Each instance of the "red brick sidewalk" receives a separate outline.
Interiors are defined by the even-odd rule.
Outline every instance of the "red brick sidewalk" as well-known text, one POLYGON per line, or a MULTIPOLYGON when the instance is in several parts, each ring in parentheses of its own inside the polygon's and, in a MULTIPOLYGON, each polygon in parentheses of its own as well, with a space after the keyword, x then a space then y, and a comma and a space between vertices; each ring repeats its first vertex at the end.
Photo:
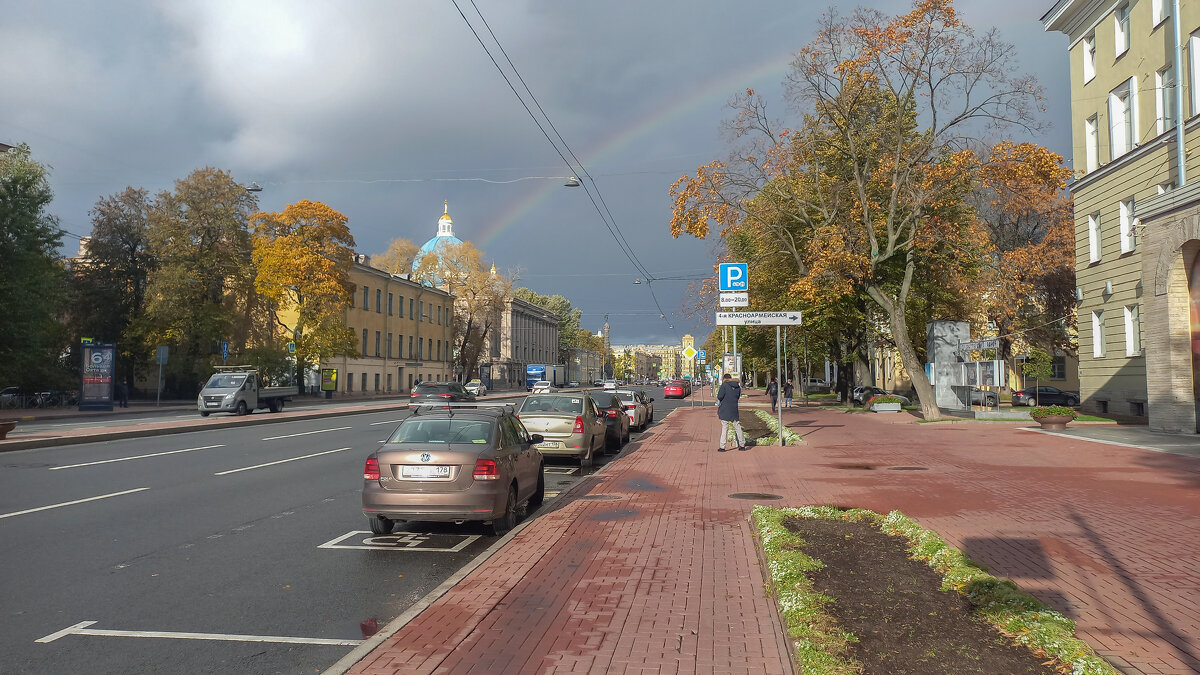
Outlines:
POLYGON ((501 550, 354 667, 354 673, 790 673, 785 637, 764 591, 747 518, 754 502, 729 498, 738 491, 782 494, 776 505, 835 504, 907 512, 982 563, 1077 620, 1080 634, 1123 670, 1142 673, 1200 672, 1200 460, 1020 432, 1015 426, 969 423, 917 425, 879 416, 818 409, 784 411, 785 422, 805 434, 807 445, 716 454, 718 427, 711 406, 677 410, 642 441, 635 452, 609 465, 593 484, 530 524, 501 550))

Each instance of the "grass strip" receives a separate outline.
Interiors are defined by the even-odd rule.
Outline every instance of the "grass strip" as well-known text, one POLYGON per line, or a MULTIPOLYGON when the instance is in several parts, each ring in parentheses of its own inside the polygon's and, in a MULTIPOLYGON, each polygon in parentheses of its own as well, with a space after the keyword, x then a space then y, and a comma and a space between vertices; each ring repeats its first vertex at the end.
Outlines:
MULTIPOLYGON (((771 438, 771 443, 778 442, 778 436, 781 432, 779 421, 776 417, 764 410, 754 410, 755 416, 764 422, 777 436, 771 438)), ((803 439, 800 435, 783 425, 782 430, 786 444, 797 444, 803 439)), ((767 440, 760 438, 760 442, 767 440)))
POLYGON ((841 509, 829 506, 778 508, 756 505, 751 516, 767 561, 771 582, 785 627, 795 644, 797 664, 806 675, 839 675, 859 672, 861 665, 849 656, 850 647, 857 639, 839 628, 824 606, 834 600, 815 591, 806 573, 824 568, 823 564, 802 552, 803 540, 783 526, 784 519, 791 517, 870 522, 889 535, 906 537, 911 558, 925 562, 942 576, 942 590, 953 590, 965 596, 981 616, 1005 635, 1043 657, 1058 661, 1070 675, 1120 675, 1114 668, 1074 634, 1075 622, 1021 590, 1012 581, 997 579, 937 535, 896 510, 884 515, 865 509, 841 509))

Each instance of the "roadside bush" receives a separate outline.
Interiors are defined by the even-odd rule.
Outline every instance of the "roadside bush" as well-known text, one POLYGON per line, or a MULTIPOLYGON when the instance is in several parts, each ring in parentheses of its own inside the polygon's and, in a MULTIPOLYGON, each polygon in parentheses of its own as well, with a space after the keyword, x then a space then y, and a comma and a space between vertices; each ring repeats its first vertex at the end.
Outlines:
POLYGON ((1063 406, 1037 406, 1029 413, 1033 419, 1040 419, 1053 416, 1067 416, 1073 419, 1077 417, 1076 411, 1069 407, 1063 406))

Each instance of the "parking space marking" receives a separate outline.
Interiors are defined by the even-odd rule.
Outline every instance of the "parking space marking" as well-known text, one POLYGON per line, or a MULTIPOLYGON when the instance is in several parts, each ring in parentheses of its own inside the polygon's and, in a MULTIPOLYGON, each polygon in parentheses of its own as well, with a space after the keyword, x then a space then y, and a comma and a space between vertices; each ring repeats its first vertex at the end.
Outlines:
POLYGON ((553 491, 548 490, 544 492, 545 499, 551 499, 560 495, 560 491, 553 491))
POLYGON ((387 421, 383 421, 370 423, 369 426, 383 425, 388 424, 396 424, 401 422, 404 420, 389 420, 387 421))
POLYGON ((57 508, 83 503, 139 492, 151 489, 147 487, 134 489, 113 493, 82 499, 20 511, 4 514, 0 514, 0 519, 2 519, 57 508))
POLYGON ((416 551, 425 552, 459 552, 480 538, 480 535, 461 535, 453 534, 401 532, 388 535, 369 536, 363 539, 361 544, 342 544, 342 542, 360 535, 372 535, 370 531, 352 531, 318 546, 323 549, 362 550, 416 551), (450 546, 438 545, 450 543, 459 540, 457 544, 450 546))
POLYGON ((225 447, 224 444, 213 445, 147 454, 135 456, 124 457, 70 465, 50 467, 49 470, 58 470, 83 467, 153 457, 169 455, 190 452, 200 450, 225 447))
POLYGON ((307 644, 337 646, 358 646, 363 640, 345 640, 321 638, 227 634, 155 631, 134 631, 95 629, 88 628, 98 621, 84 621, 36 640, 36 643, 49 643, 69 635, 79 635, 148 638, 160 638, 227 641, 269 643, 307 644))
POLYGON ((244 471, 252 470, 294 461, 345 451, 350 449, 348 446, 342 448, 310 454, 298 457, 286 459, 235 469, 214 473, 215 476, 222 476, 244 471))
POLYGON ((548 466, 543 468, 544 473, 548 474, 563 475, 574 475, 579 473, 580 469, 579 467, 568 467, 548 466))
POLYGON ((353 427, 347 426, 334 428, 325 429, 299 433, 269 437, 261 439, 263 441, 275 440, 322 433, 334 431, 351 429, 353 427))

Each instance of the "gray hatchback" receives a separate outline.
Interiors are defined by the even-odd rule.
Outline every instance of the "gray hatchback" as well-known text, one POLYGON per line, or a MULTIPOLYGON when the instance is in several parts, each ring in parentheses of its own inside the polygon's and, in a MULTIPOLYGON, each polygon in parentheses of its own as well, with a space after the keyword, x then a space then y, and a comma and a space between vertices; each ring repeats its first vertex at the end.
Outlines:
POLYGON ((423 408, 401 423, 386 443, 365 460, 362 508, 374 534, 388 534, 397 521, 486 522, 490 533, 500 535, 515 526, 522 505, 535 510, 544 501, 543 457, 535 446, 543 437, 529 433, 508 406, 497 408, 423 408))

